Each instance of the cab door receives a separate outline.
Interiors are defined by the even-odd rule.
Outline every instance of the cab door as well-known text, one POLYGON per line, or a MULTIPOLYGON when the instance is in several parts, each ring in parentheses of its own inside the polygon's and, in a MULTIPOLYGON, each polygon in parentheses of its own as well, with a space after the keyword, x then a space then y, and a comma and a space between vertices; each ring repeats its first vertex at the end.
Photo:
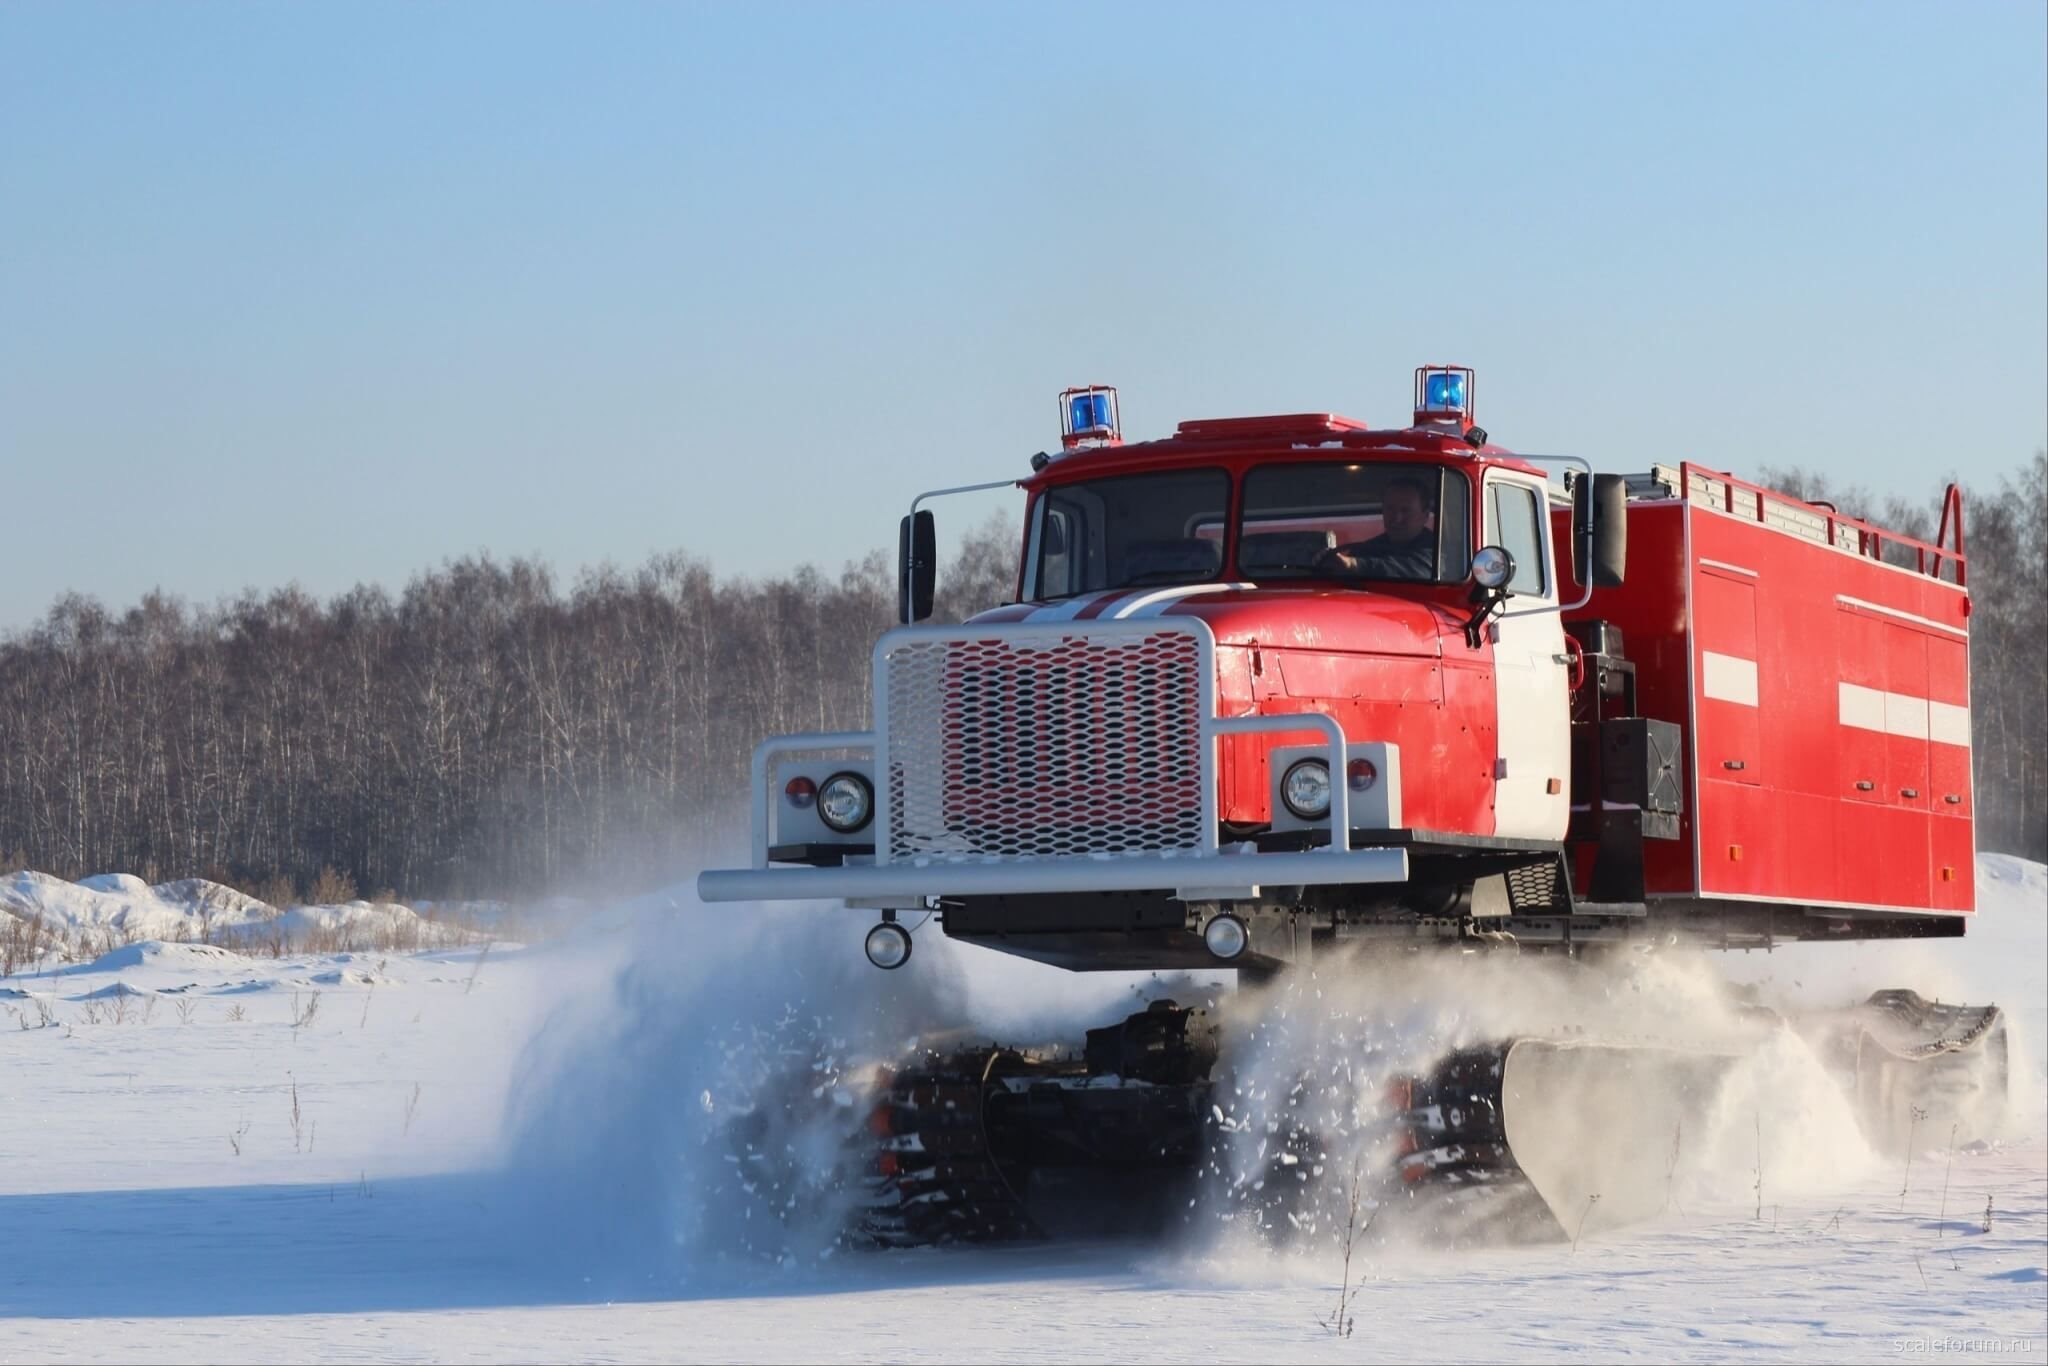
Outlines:
POLYGON ((1569 815, 1570 738, 1568 685, 1564 638, 1551 550, 1546 484, 1536 477, 1492 470, 1484 487, 1483 542, 1506 549, 1515 563, 1508 601, 1489 629, 1496 675, 1497 755, 1495 771, 1496 834, 1554 840, 1564 837, 1569 815))

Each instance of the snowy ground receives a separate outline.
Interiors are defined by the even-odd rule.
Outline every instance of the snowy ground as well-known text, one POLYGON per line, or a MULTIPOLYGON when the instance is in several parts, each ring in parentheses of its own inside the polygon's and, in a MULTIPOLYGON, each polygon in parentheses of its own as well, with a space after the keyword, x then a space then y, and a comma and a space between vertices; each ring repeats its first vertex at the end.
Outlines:
POLYGON ((968 1021, 999 1035, 1073 1034, 1125 1012, 1147 987, 1141 979, 1069 977, 926 937, 907 971, 884 977, 861 963, 854 919, 707 908, 658 898, 595 920, 564 942, 275 957, 152 940, 0 983, 0 1360, 855 1360, 1892 1359, 1937 1356, 2039 1361, 2048 1338, 2048 1152, 2040 1064, 2048 990, 2048 885, 2039 866, 1988 858, 1983 921, 1962 943, 1794 950, 1717 960, 1732 975, 1820 1005, 1888 984, 2009 1005, 2022 1044, 2016 1130, 2004 1144, 1951 1155, 1936 1133, 1910 1159, 1802 1139, 1771 1146, 1759 1220, 1750 1178, 1702 1187, 1648 1225, 1590 1231, 1579 1245, 1450 1254, 1374 1246, 1355 1267, 1354 1335, 1327 1332, 1342 1269, 1334 1255, 1274 1255, 1220 1231, 1189 1239, 845 1256, 769 1268, 727 1255, 744 1233, 702 1195, 720 1160, 703 1142, 748 1064, 809 1033, 900 1039, 968 1021))

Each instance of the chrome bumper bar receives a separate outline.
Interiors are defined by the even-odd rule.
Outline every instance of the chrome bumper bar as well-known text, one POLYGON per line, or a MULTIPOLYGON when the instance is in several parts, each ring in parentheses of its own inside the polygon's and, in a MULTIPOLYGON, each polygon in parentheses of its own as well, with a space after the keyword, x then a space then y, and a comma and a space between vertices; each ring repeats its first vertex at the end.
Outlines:
POLYGON ((1000 861, 711 870, 699 874, 698 893, 705 902, 872 898, 1168 890, 1184 900, 1250 899, 1266 886, 1399 883, 1408 879, 1408 853, 1399 849, 1336 850, 1325 848, 1310 851, 1203 855, 1074 857, 1000 861))

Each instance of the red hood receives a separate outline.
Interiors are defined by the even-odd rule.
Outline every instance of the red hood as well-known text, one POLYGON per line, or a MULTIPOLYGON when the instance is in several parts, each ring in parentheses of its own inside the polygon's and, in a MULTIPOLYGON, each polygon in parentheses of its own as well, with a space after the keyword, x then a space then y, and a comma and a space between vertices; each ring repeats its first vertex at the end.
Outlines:
POLYGON ((1347 653, 1440 656, 1440 633, 1451 614, 1426 603, 1368 591, 1311 584, 1261 588, 1223 583, 1166 589, 1149 588, 1093 594, 1049 604, 1019 604, 993 609, 971 618, 977 624, 1157 617, 1197 617, 1208 623, 1219 645, 1255 645, 1347 653))

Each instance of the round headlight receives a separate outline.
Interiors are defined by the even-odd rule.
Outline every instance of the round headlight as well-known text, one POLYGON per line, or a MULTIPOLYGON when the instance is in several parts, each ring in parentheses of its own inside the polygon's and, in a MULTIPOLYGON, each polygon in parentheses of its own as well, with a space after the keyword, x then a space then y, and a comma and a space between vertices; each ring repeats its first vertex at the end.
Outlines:
POLYGON ((830 829, 843 834, 854 833, 868 824, 873 810, 872 788, 866 778, 856 773, 844 772, 832 776, 819 786, 816 802, 819 816, 830 829))
POLYGON ((1474 582, 1488 590, 1497 590, 1507 585, 1513 577, 1515 565, 1512 555, 1501 546, 1486 546, 1473 555, 1471 571, 1474 582))
POLYGON ((1226 961, 1234 959, 1243 953, 1248 944, 1248 929, 1244 922, 1235 915, 1224 913, 1212 917, 1203 928, 1204 943, 1215 958, 1226 961))
POLYGON ((872 927, 865 937, 864 948, 866 955, 874 966, 885 969, 894 969, 902 966, 911 957, 912 941, 910 934, 899 923, 883 922, 872 927))
POLYGON ((1284 774, 1281 786, 1281 795, 1286 805, 1297 817, 1308 820, 1320 819, 1328 814, 1330 808, 1331 788, 1328 766, 1324 760, 1311 758, 1297 761, 1284 774))

